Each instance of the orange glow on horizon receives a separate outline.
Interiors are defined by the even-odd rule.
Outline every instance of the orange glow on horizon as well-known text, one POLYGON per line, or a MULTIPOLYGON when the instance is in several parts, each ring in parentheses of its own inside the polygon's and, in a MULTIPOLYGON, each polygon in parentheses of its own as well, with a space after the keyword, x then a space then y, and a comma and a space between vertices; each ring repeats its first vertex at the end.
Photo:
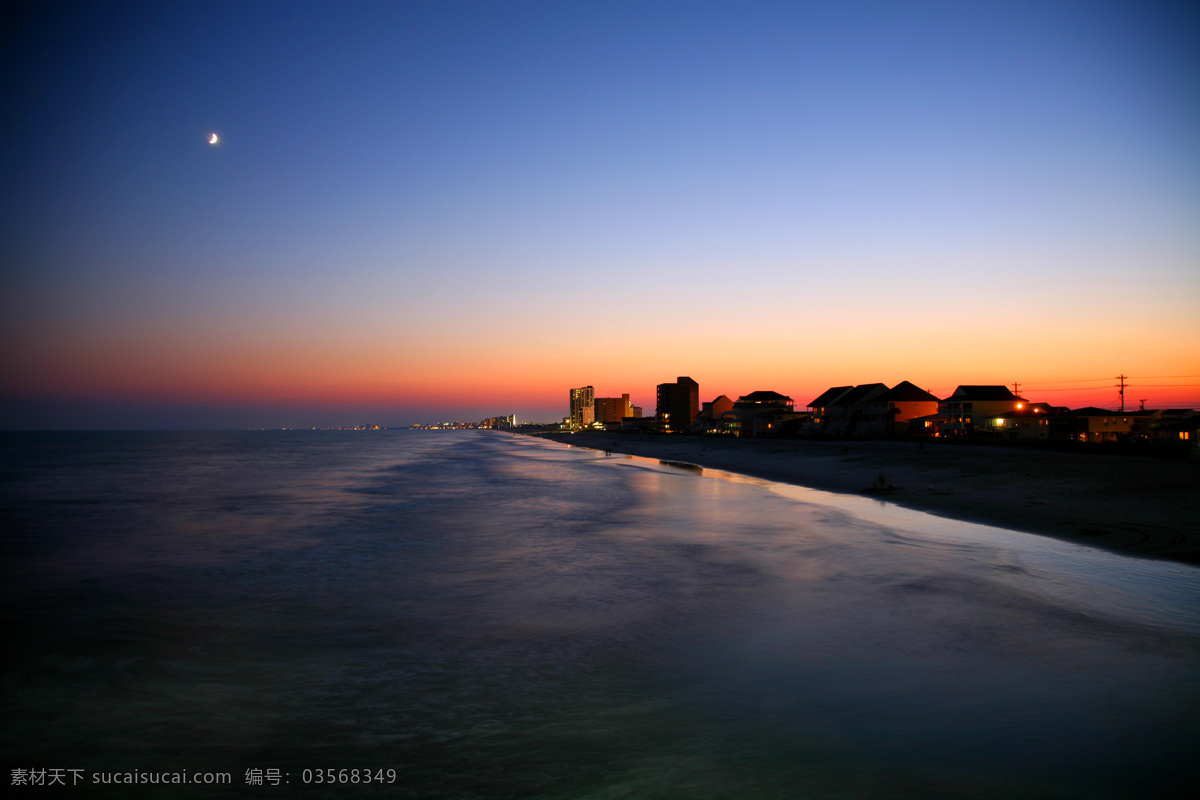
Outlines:
MULTIPOLYGON (((286 329, 249 333, 233 327, 211 333, 200 325, 167 326, 155 336, 139 331, 96 330, 89 336, 67 335, 47 325, 21 349, 7 352, 1 382, 11 395, 143 397, 164 403, 322 403, 492 409, 491 414, 524 408, 565 410, 570 387, 594 385, 598 397, 628 395, 648 414, 653 412, 656 385, 686 374, 699 382, 701 401, 766 389, 790 395, 800 409, 831 386, 882 382, 892 387, 905 379, 941 398, 964 384, 1021 384, 1020 394, 1029 401, 1055 405, 1117 407, 1116 374, 1134 375, 1126 396, 1127 410, 1145 398, 1148 407, 1200 406, 1200 378, 1142 380, 1136 376, 1200 376, 1200 360, 1184 329, 1155 331, 1153 335, 1175 345, 1146 349, 1143 337, 1128 336, 1098 348, 1095 327, 1073 328, 1071 319, 1018 332, 996 331, 951 315, 947 324, 904 327, 892 312, 865 326, 842 323, 835 337, 806 336, 807 317, 758 329, 747 322, 695 331, 687 326, 630 327, 584 346, 531 327, 488 338, 469 331, 432 328, 419 336, 406 329, 336 331, 317 327, 289 336, 286 329)), ((820 325, 838 325, 818 316, 820 325)))

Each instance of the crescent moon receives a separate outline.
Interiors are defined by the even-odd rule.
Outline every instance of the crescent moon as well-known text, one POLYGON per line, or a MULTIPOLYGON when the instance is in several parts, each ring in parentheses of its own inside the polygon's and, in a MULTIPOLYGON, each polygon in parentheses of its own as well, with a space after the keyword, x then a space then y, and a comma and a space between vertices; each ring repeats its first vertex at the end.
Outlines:
POLYGON ((218 141, 218 136, 216 133, 212 133, 208 142, 210 144, 216 144, 218 141))

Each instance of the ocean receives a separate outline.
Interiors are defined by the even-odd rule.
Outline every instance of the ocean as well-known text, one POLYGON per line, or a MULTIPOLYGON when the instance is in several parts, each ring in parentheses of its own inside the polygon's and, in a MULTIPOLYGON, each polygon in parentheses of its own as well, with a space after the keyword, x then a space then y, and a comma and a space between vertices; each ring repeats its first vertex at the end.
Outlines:
POLYGON ((64 796, 518 798, 1142 798, 1190 785, 1200 733, 1200 571, 1194 566, 1109 553, 1055 540, 935 517, 864 497, 836 495, 683 465, 602 453, 499 431, 380 431, 0 433, 0 519, 5 627, 3 752, 11 783, 59 781, 64 796))

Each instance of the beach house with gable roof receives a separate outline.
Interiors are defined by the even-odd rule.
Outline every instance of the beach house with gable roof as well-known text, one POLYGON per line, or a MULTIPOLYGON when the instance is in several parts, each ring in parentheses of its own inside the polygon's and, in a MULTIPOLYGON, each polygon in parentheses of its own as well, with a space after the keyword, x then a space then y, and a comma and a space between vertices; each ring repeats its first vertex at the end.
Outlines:
POLYGON ((1085 407, 1056 415, 1050 419, 1050 429, 1052 437, 1083 442, 1111 442, 1127 439, 1134 429, 1136 413, 1116 411, 1094 407, 1085 407))
POLYGON ((723 394, 710 401, 702 402, 700 410, 695 417, 692 424, 693 433, 710 434, 717 434, 728 433, 726 415, 734 408, 734 400, 723 394))
POLYGON ((872 383, 854 386, 828 403, 826 410, 824 428, 826 432, 836 435, 852 436, 859 433, 858 426, 866 421, 866 409, 877 401, 879 397, 890 390, 884 383, 872 383))
POLYGON ((793 399, 776 391, 758 390, 739 397, 734 404, 730 415, 730 428, 740 437, 771 435, 779 424, 796 419, 800 416, 795 413, 793 399))
POLYGON ((965 436, 976 430, 977 421, 1019 411, 1025 408, 1027 401, 1002 385, 961 385, 948 397, 939 401, 937 411, 936 436, 965 436))
POLYGON ((997 415, 974 418, 978 431, 991 433, 1008 439, 1023 440, 1050 438, 1050 421, 1053 414, 1047 411, 1046 404, 1027 404, 1024 408, 997 415))
POLYGON ((903 381, 894 387, 862 403, 860 419, 855 429, 856 435, 898 435, 907 431, 909 420, 936 414, 939 401, 937 397, 908 381, 903 381))
POLYGON ((814 424, 824 426, 828 412, 828 407, 839 397, 855 387, 848 385, 844 386, 831 387, 816 398, 809 402, 808 407, 814 424))

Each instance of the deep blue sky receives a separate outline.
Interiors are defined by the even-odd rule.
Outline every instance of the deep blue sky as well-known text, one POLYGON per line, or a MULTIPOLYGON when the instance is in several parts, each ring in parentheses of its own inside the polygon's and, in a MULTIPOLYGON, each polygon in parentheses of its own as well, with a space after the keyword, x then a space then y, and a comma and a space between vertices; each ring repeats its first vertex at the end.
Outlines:
POLYGON ((10 412, 35 425, 36 407, 138 409, 122 416, 187 426, 188 409, 207 408, 194 424, 404 423, 454 414, 560 416, 547 388, 595 383, 602 395, 630 391, 644 403, 655 382, 691 372, 716 394, 774 387, 801 395, 830 383, 909 380, 947 391, 957 382, 1043 382, 1116 374, 1197 374, 1200 295, 1200 33, 1195 4, 1127 3, 205 3, 33 4, 8 19, 3 50, 4 173, 4 392, 10 412), (751 332, 805 355, 789 362, 746 346, 751 332), (449 363, 488 382, 468 399, 449 363), (479 354, 502 350, 507 373, 479 354), (1107 359, 1087 346, 1111 336, 1107 359), (612 353, 646 347, 634 364, 612 353))

